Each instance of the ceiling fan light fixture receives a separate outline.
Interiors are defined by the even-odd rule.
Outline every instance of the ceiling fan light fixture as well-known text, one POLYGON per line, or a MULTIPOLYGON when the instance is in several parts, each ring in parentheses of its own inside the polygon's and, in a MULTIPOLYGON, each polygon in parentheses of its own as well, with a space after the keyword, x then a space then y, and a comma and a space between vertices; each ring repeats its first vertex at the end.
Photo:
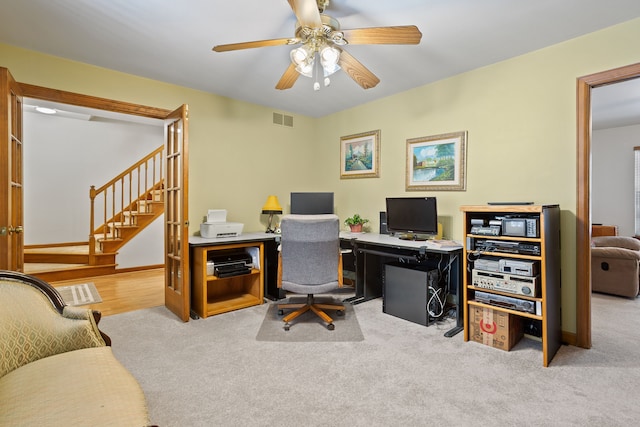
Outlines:
POLYGON ((304 63, 309 61, 313 62, 313 49, 306 44, 294 49, 290 53, 290 57, 292 61, 295 65, 300 65, 304 63))
POLYGON ((331 64, 331 66, 327 66, 323 64, 323 73, 324 77, 326 77, 330 76, 339 70, 340 70, 340 66, 336 64, 331 64))
POLYGON ((294 37, 262 40, 213 46, 214 52, 222 52, 271 46, 290 45, 301 45, 290 51, 291 62, 274 88, 280 90, 291 89, 300 75, 315 78, 316 86, 320 85, 319 79, 325 78, 325 85, 329 84, 327 77, 341 69, 356 83, 364 89, 374 88, 381 80, 347 51, 340 48, 345 45, 388 44, 413 45, 421 43, 422 33, 415 25, 361 28, 342 30, 339 21, 324 13, 331 0, 287 0, 296 18, 294 37), (321 58, 315 59, 316 53, 321 58))
POLYGON ((314 60, 312 56, 309 60, 297 65, 295 69, 298 73, 306 77, 313 78, 314 60))
POLYGON ((290 53, 290 57, 292 62, 296 67, 296 71, 300 74, 307 77, 313 77, 313 73, 315 58, 315 48, 308 43, 294 49, 290 53))
POLYGON ((328 45, 323 47, 320 51, 320 55, 323 65, 326 63, 337 64, 340 56, 340 50, 334 47, 328 45))
POLYGON ((324 72, 324 76, 327 77, 333 74, 338 71, 340 67, 338 63, 340 56, 340 50, 334 47, 328 46, 324 46, 320 51, 320 59, 324 72))
POLYGON ((342 46, 348 44, 347 40, 344 39, 344 33, 343 33, 339 31, 333 31, 328 37, 329 40, 333 43, 337 45, 342 46))

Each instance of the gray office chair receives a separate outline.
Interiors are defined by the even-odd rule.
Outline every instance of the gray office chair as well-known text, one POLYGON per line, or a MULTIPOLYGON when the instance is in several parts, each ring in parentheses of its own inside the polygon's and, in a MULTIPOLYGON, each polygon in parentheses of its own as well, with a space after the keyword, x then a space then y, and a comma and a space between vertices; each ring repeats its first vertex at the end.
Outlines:
POLYGON ((286 303, 278 304, 278 312, 282 315, 285 309, 296 309, 284 317, 284 328, 287 332, 290 327, 290 321, 310 310, 326 322, 328 330, 334 330, 333 319, 323 310, 337 310, 337 314, 344 314, 345 305, 334 303, 316 303, 313 294, 326 293, 342 287, 342 261, 339 242, 339 218, 335 215, 286 215, 281 218, 281 247, 278 260, 278 287, 290 292, 308 295, 305 303, 286 303))

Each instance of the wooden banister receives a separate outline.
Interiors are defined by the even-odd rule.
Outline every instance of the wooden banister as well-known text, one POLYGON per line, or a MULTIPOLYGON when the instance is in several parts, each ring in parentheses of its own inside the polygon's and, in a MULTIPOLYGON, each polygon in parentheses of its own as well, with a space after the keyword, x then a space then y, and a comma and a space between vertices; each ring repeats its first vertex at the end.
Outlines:
POLYGON ((92 185, 89 192, 90 204, 90 220, 89 251, 90 259, 96 255, 96 243, 98 238, 105 240, 113 240, 119 238, 113 233, 109 233, 109 224, 117 222, 123 223, 127 217, 131 220, 133 213, 140 212, 143 202, 155 197, 155 192, 163 189, 164 182, 163 159, 164 146, 160 146, 109 181, 97 189, 92 185), (96 213, 96 203, 101 213, 96 213))

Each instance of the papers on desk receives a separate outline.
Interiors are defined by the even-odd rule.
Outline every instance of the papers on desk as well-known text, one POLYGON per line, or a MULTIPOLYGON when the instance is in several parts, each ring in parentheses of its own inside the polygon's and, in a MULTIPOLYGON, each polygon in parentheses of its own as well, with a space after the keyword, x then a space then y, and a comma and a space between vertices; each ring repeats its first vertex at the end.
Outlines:
POLYGON ((428 248, 440 249, 451 248, 461 248, 462 246, 461 244, 452 240, 431 239, 433 240, 426 240, 424 245, 428 248))

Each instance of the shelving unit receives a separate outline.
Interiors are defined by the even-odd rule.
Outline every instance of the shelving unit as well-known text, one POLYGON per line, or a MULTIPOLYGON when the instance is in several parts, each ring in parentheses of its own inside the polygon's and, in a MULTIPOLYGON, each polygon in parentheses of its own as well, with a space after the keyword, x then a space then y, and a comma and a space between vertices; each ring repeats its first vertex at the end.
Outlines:
MULTIPOLYGON (((463 295, 464 315, 464 340, 469 341, 469 309, 473 306, 486 308, 537 321, 541 326, 541 336, 543 359, 543 365, 547 367, 561 345, 560 284, 560 210, 558 205, 482 205, 478 206, 462 206, 465 242, 463 267, 464 275, 463 295), (478 257, 491 261, 508 260, 532 261, 538 271, 538 284, 539 292, 534 296, 520 294, 473 285, 472 274, 474 264, 478 257), (537 237, 505 236, 502 229, 499 235, 476 234, 472 233, 472 220, 482 220, 487 224, 492 220, 503 218, 527 218, 537 220, 537 237), (474 294, 478 291, 486 292, 497 299, 501 296, 521 300, 526 304, 530 303, 537 308, 535 314, 503 306, 477 301, 474 294), (533 247, 540 251, 518 250, 523 247, 528 248, 533 247), (493 246, 482 243, 488 240, 498 243, 493 246), (517 243, 517 248, 508 247, 517 243), (506 245, 506 250, 500 245, 506 245)), ((496 276, 507 273, 500 270, 496 276)))
POLYGON ((192 273, 193 286, 192 291, 192 308, 198 316, 202 318, 256 305, 262 304, 264 295, 264 242, 247 242, 243 243, 203 246, 194 246, 192 260, 193 264, 192 273), (257 248, 259 263, 249 273, 241 275, 223 278, 219 278, 214 275, 207 274, 207 260, 217 252, 232 250, 246 250, 250 248, 257 248))

